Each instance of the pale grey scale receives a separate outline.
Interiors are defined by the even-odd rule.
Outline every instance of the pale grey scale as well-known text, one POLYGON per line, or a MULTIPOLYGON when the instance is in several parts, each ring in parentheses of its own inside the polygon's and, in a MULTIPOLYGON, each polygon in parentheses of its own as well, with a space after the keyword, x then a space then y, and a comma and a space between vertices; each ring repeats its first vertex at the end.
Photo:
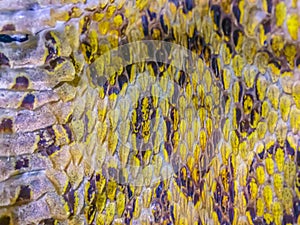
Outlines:
POLYGON ((23 204, 27 202, 35 201, 43 195, 48 192, 55 191, 53 185, 47 178, 44 171, 32 171, 29 173, 12 176, 4 182, 0 182, 0 189, 2 190, 0 194, 0 207, 7 207, 12 206, 16 204, 23 204), (27 193, 22 195, 22 188, 26 187, 27 193))
POLYGON ((26 77, 29 81, 29 85, 28 90, 40 90, 38 91, 46 90, 52 90, 59 82, 68 81, 72 81, 75 77, 75 69, 72 63, 66 60, 64 64, 60 68, 51 72, 39 67, 35 68, 21 68, 12 70, 5 68, 1 68, 0 71, 1 76, 0 77, 0 89, 12 89, 16 82, 16 78, 21 77, 26 77))
POLYGON ((12 209, 13 219, 13 225, 23 225, 25 220, 27 224, 39 224, 40 221, 53 217, 55 219, 66 220, 68 217, 68 213, 64 209, 63 201, 63 197, 57 195, 56 191, 47 193, 37 200, 23 205, 17 206, 12 209))
POLYGON ((22 102, 26 96, 26 95, 30 94, 34 96, 35 100, 33 104, 33 108, 32 109, 34 110, 47 104, 58 101, 59 100, 59 96, 51 90, 42 91, 24 92, 18 91, 4 90, 0 90, 0 108, 11 109, 19 109, 22 104, 22 102))
POLYGON ((0 157, 7 157, 33 153, 37 148, 37 144, 39 140, 39 133, 37 132, 32 132, 27 133, 6 134, 4 134, 0 135, 0 149, 1 149, 0 153, 0 157))
POLYGON ((38 154, 23 155, 14 157, 8 156, 10 157, 2 157, 0 158, 0 162, 1 168, 4 168, 1 170, 0 179, 0 183, 7 179, 8 179, 13 176, 16 175, 28 172, 40 171, 45 170, 52 167, 52 163, 51 163, 50 159, 37 153, 38 154))
POLYGON ((34 111, 26 110, 22 110, 18 112, 17 111, 7 110, 0 109, 0 118, 2 119, 6 118, 10 118, 12 119, 13 127, 12 129, 14 133, 23 132, 32 132, 52 125, 55 124, 56 120, 55 116, 53 114, 49 108, 50 107, 46 105, 34 111))

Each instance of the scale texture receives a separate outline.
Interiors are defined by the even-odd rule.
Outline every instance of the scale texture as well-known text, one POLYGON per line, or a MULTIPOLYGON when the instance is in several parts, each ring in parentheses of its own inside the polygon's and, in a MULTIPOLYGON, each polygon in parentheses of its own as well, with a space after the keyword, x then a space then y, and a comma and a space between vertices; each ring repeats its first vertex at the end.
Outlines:
POLYGON ((223 224, 300 224, 300 2, 296 0, 226 0, 220 1, 190 0, 0 0, 0 225, 105 224, 223 224))

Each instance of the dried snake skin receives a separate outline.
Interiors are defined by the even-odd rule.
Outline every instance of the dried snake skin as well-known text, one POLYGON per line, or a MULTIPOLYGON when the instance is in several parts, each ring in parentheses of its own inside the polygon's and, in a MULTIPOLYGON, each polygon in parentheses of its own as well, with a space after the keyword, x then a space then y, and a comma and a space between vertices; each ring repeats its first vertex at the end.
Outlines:
POLYGON ((300 1, 254 0, 212 1, 198 0, 0 0, 0 225, 63 224, 223 224, 300 224, 300 1))

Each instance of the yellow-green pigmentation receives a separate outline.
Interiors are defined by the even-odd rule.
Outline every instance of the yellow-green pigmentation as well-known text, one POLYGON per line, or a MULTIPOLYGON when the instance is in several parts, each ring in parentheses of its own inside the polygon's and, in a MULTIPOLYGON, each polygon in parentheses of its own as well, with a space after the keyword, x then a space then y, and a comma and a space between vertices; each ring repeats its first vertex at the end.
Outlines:
POLYGON ((0 225, 66 225, 104 224, 185 225, 300 224, 300 1, 250 0, 221 1, 203 0, 66 0, 22 1, 0 0, 0 225))

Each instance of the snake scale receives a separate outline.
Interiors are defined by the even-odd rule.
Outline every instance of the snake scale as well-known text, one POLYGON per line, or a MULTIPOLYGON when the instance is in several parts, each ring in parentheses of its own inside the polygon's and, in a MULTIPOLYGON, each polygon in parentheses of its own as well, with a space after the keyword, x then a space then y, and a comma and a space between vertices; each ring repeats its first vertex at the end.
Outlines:
POLYGON ((107 224, 221 224, 300 224, 300 2, 296 0, 154 0, 0 0, 0 225, 107 224))

